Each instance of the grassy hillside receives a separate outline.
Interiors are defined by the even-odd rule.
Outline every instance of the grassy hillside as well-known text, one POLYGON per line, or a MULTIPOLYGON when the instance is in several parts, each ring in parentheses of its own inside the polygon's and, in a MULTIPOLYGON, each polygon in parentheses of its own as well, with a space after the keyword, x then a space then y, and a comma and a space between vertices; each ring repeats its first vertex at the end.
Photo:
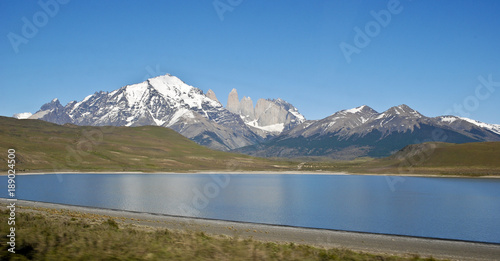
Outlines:
POLYGON ((183 171, 206 170, 277 170, 290 167, 292 163, 280 162, 238 154, 215 151, 199 145, 174 131, 166 128, 150 126, 138 127, 95 127, 68 125, 63 126, 37 120, 19 120, 12 118, 0 117, 0 151, 5 155, 0 157, 0 170, 7 170, 7 150, 13 147, 16 151, 16 170, 21 171, 114 171, 183 171))
POLYGON ((360 158, 350 161, 330 161, 308 162, 301 168, 305 170, 321 169, 326 170, 344 171, 354 173, 395 174, 432 174, 477 176, 500 175, 500 142, 483 142, 459 144, 443 143, 432 142, 407 146, 390 157, 380 159, 366 158, 360 158))
POLYGON ((442 143, 428 143, 412 145, 406 147, 392 156, 381 162, 385 165, 387 161, 396 161, 396 164, 392 164, 392 167, 396 167, 417 173, 463 174, 472 175, 500 175, 500 142, 475 142, 471 143, 458 144, 442 143))
POLYGON ((7 150, 13 147, 16 151, 16 170, 29 172, 58 171, 143 171, 158 172, 218 170, 233 171, 265 170, 340 171, 359 173, 396 174, 446 174, 476 176, 483 175, 500 175, 500 142, 484 142, 459 144, 441 143, 429 143, 410 145, 389 157, 380 159, 360 158, 349 161, 334 161, 323 158, 305 158, 294 161, 258 158, 245 155, 212 150, 197 144, 174 131, 166 128, 150 126, 136 127, 95 127, 68 125, 63 126, 36 120, 19 120, 0 116, 0 150, 5 155, 0 157, 0 171, 7 170, 7 150))

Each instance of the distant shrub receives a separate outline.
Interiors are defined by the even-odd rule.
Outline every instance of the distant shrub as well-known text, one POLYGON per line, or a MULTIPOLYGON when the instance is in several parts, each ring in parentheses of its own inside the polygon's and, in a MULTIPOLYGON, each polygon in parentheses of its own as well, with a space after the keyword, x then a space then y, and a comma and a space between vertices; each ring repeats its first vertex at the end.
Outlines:
POLYGON ((106 221, 102 223, 105 225, 107 225, 115 229, 118 229, 119 227, 118 223, 113 219, 110 218, 106 221))

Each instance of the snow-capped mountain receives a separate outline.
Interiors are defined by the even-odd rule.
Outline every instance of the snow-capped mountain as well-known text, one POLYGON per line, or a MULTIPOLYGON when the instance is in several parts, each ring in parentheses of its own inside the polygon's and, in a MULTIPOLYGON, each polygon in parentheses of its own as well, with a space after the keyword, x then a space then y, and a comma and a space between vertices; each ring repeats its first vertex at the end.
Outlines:
POLYGON ((323 119, 315 121, 309 121, 289 131, 287 135, 291 137, 297 137, 299 136, 308 137, 319 134, 322 135, 329 133, 338 133, 341 135, 346 135, 351 130, 362 125, 373 118, 377 113, 374 109, 364 105, 359 107, 347 110, 343 110, 335 113, 323 119))
POLYGON ((429 141, 435 141, 457 143, 481 141, 500 141, 500 125, 488 124, 469 119, 452 116, 443 116, 431 118, 425 116, 403 104, 398 106, 392 107, 382 113, 379 113, 365 105, 352 109, 339 111, 330 116, 320 120, 305 122, 269 141, 261 144, 238 149, 238 151, 252 155, 272 157, 278 156, 287 157, 316 156, 327 156, 335 158, 341 158, 363 156, 387 156, 407 145, 429 141))
POLYGON ((458 143, 482 141, 500 141, 500 125, 488 124, 465 118, 452 116, 427 117, 405 105, 394 106, 380 113, 365 105, 356 108, 339 111, 321 120, 307 121, 293 105, 281 99, 259 99, 255 105, 250 97, 243 97, 240 101, 235 88, 230 92, 226 108, 221 104, 211 89, 205 95, 202 90, 189 85, 174 76, 168 74, 149 79, 141 83, 128 85, 111 92, 97 92, 86 97, 81 101, 72 101, 63 107, 57 98, 42 106, 40 110, 31 116, 27 113, 17 114, 17 118, 39 119, 59 124, 71 123, 78 125, 105 126, 132 126, 153 125, 169 127, 200 144, 219 150, 235 150, 252 155, 293 157, 312 156, 326 156, 336 158, 351 158, 359 156, 386 156, 410 144, 432 141, 458 143))
POLYGON ((305 117, 299 113, 298 109, 289 103, 281 99, 259 99, 254 107, 252 99, 249 97, 243 97, 240 102, 237 91, 238 90, 234 89, 229 94, 226 108, 233 113, 238 114, 247 125, 256 133, 265 138, 269 138, 291 129, 305 121, 305 117))
POLYGON ((220 150, 228 150, 261 142, 262 138, 254 133, 243 121, 240 116, 227 110, 217 101, 208 97, 199 89, 186 84, 178 78, 169 74, 149 79, 141 83, 126 86, 111 92, 98 92, 88 96, 80 102, 74 101, 63 107, 57 99, 43 105, 39 111, 29 118, 40 119, 59 124, 70 123, 78 125, 105 126, 131 126, 154 125, 172 128, 183 135, 203 145, 220 150))
POLYGON ((483 128, 492 132, 496 134, 500 135, 500 125, 498 124, 489 124, 463 117, 451 116, 440 116, 435 118, 440 121, 444 124, 447 125, 452 126, 455 128, 460 128, 466 126, 476 126, 480 128, 483 128), (467 124, 465 123, 470 123, 471 125, 467 124))

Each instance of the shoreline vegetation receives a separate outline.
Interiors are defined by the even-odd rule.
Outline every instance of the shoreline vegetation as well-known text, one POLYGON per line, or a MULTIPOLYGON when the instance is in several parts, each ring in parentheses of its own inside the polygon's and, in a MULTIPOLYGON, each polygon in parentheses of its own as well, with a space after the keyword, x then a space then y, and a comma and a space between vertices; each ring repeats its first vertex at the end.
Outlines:
MULTIPOLYGON (((171 260, 330 260, 437 260, 431 257, 424 258, 414 254, 395 255, 386 253, 377 253, 361 251, 354 251, 344 248, 329 248, 303 244, 276 242, 257 240, 247 236, 237 234, 237 228, 232 230, 236 233, 232 236, 209 233, 189 224, 175 224, 171 221, 158 221, 93 213, 62 208, 57 209, 52 208, 25 206, 17 206, 16 221, 16 254, 12 254, 7 251, 6 246, 2 246, 0 260, 64 260, 68 259, 83 260, 171 260)), ((0 225, 2 232, 9 228, 3 221, 0 225)), ((1 215, 8 215, 7 210, 1 210, 1 215)), ((254 233, 270 233, 265 230, 254 233)))
MULTIPOLYGON (((168 128, 152 126, 130 127, 98 127, 54 124, 38 120, 21 120, 0 116, 0 150, 16 149, 16 173, 101 173, 204 173, 208 172, 229 173, 273 173, 330 174, 335 173, 416 176, 458 176, 479 177, 500 176, 500 142, 483 142, 459 144, 439 143, 434 142, 410 145, 386 158, 359 158, 352 160, 336 160, 325 157, 309 157, 288 159, 284 158, 261 158, 235 153, 211 150, 196 143, 168 128)), ((0 157, 0 173, 5 173, 8 165, 5 157, 0 157)))
MULTIPOLYGON (((348 173, 326 172, 319 171, 315 172, 287 171, 243 171, 239 172, 231 171, 204 171, 182 172, 122 172, 118 171, 114 172, 106 171, 108 172, 94 172, 76 171, 74 172, 38 172, 16 173, 17 176, 30 175, 48 175, 87 174, 150 174, 167 175, 190 174, 208 174, 206 175, 215 174, 240 175, 320 175, 337 176, 356 175, 379 176, 389 176, 412 177, 423 177, 446 178, 478 178, 495 179, 500 178, 500 175, 490 175, 486 176, 472 175, 462 175, 440 174, 385 174, 363 173, 348 173)), ((0 176, 4 176, 8 174, 0 172, 0 176)))

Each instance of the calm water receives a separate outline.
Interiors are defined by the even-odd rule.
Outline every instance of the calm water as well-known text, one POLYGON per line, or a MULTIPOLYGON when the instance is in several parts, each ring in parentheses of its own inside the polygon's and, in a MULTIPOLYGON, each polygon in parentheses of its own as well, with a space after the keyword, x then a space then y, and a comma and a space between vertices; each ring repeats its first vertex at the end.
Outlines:
MULTIPOLYGON (((500 243, 500 179, 438 178, 410 177, 399 178, 378 176, 278 175, 262 175, 148 174, 74 174, 57 175, 42 175, 17 176, 17 198, 22 199, 67 204, 200 217, 319 228, 466 240, 500 243)), ((0 193, 0 197, 6 197, 7 177, 2 175, 0 182, 6 186, 0 193)))

